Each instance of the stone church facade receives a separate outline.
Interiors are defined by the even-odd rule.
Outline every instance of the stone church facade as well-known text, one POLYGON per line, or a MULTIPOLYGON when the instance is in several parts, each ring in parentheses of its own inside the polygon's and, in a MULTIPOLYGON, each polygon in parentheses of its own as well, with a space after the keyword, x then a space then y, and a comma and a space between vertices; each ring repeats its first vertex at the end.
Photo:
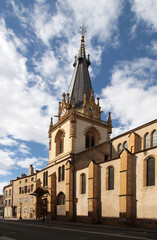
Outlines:
POLYGON ((28 176, 24 174, 20 177, 10 182, 10 185, 4 187, 4 217, 27 218, 37 219, 44 217, 51 219, 58 219, 73 221, 100 222, 110 221, 116 221, 120 219, 157 219, 157 136, 157 120, 145 124, 111 139, 112 127, 111 115, 109 112, 107 121, 101 120, 101 109, 99 103, 99 98, 95 99, 88 70, 90 63, 89 54, 86 58, 84 38, 82 34, 79 53, 74 62, 74 71, 67 95, 63 93, 62 100, 59 104, 58 111, 58 122, 54 125, 52 117, 50 124, 48 135, 49 139, 49 161, 46 167, 40 171, 34 173, 33 166, 30 166, 28 176))

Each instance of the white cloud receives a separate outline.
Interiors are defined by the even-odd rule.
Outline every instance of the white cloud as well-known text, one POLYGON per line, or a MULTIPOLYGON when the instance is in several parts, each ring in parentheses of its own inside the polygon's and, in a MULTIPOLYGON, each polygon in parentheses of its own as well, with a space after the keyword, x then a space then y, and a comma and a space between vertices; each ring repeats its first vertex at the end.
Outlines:
POLYGON ((33 157, 31 158, 26 158, 22 160, 20 160, 17 162, 17 166, 18 165, 23 168, 29 168, 30 165, 33 164, 33 166, 36 170, 37 167, 39 169, 43 164, 48 163, 48 159, 46 158, 38 157, 40 158, 33 157))
POLYGON ((102 90, 102 96, 101 105, 104 112, 112 111, 112 119, 117 119, 122 127, 120 131, 116 129, 114 135, 119 131, 119 133, 126 130, 131 129, 149 121, 156 119, 157 115, 157 111, 154 107, 154 111, 152 111, 152 107, 156 105, 157 99, 157 88, 155 75, 157 72, 157 61, 146 58, 140 58, 142 59, 137 59, 132 62, 124 61, 115 66, 112 72, 111 84, 102 90))
POLYGON ((18 144, 18 142, 17 141, 13 139, 8 137, 3 137, 5 138, 0 138, 0 143, 1 145, 10 146, 17 146, 18 144))
POLYGON ((148 0, 150 1, 144 0, 131 0, 130 2, 132 6, 131 8, 134 13, 136 14, 136 18, 139 20, 143 20, 149 28, 150 27, 151 27, 153 31, 157 31, 157 1, 155 0, 148 0))
MULTIPOLYGON (((45 82, 38 75, 30 74, 28 73, 26 65, 26 59, 18 52, 18 48, 10 35, 10 29, 7 29, 4 23, 3 19, 0 23, 0 43, 1 41, 0 50, 0 92, 1 92, 0 99, 0 112, 1 118, 0 125, 1 137, 5 137, 12 134, 13 138, 30 141, 31 140, 45 144, 46 144, 48 139, 47 134, 50 116, 57 111, 57 100, 55 96, 52 96, 45 82), (47 115, 41 115, 41 109, 43 105, 47 105, 47 115), (31 81, 35 84, 31 87, 28 86, 31 81)), ((18 43, 20 40, 18 38, 18 43)))
POLYGON ((18 147, 18 151, 24 154, 30 154, 31 149, 23 143, 19 145, 21 146, 18 147))
POLYGON ((3 187, 7 186, 9 183, 6 181, 2 182, 0 182, 0 194, 3 194, 3 187))
POLYGON ((147 46, 147 48, 152 55, 157 55, 157 41, 151 41, 150 46, 147 46))
POLYGON ((14 153, 7 150, 0 150, 0 167, 1 165, 0 171, 0 175, 5 175, 3 176, 10 174, 10 172, 15 164, 15 159, 12 158, 14 154, 14 153))

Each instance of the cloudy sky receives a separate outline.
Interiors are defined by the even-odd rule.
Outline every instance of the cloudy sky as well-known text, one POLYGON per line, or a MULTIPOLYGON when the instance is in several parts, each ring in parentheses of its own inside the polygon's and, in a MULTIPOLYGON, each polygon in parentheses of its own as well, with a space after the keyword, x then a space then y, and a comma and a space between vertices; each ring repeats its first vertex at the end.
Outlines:
POLYGON ((3 186, 9 183, 9 179, 14 179, 22 173, 27 173, 27 168, 32 163, 37 170, 45 167, 48 162, 48 129, 51 116, 57 115, 58 104, 63 92, 67 92, 69 83, 72 77, 74 56, 78 54, 80 42, 80 24, 85 21, 86 31, 86 54, 90 53, 91 63, 90 72, 92 84, 96 96, 101 97, 102 117, 105 121, 108 113, 111 110, 113 123, 113 136, 157 118, 157 109, 155 103, 157 103, 157 10, 157 0, 88 0, 63 0, 33 0, 29 1, 21 0, 0 0, 0 193, 3 186))

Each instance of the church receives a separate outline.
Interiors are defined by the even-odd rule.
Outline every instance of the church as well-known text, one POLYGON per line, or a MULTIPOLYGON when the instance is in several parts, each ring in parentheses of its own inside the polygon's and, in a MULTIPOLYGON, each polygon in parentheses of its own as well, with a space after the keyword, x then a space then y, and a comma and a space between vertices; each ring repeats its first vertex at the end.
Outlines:
POLYGON ((28 175, 23 174, 15 180, 11 180, 9 185, 4 187, 4 217, 7 218, 11 217, 23 219, 35 219, 46 218, 52 220, 79 221, 91 223, 104 222, 116 222, 122 219, 141 221, 153 220, 157 219, 157 119, 122 134, 111 139, 112 127, 111 113, 109 112, 108 117, 105 121, 101 119, 101 107, 99 103, 99 98, 95 99, 88 68, 90 64, 90 57, 86 55, 84 34, 82 34, 79 52, 73 64, 74 70, 68 93, 62 95, 62 102, 59 102, 58 111, 58 122, 54 125, 52 117, 51 119, 48 133, 49 141, 49 161, 46 167, 39 171, 34 172, 33 165, 30 166, 28 175))

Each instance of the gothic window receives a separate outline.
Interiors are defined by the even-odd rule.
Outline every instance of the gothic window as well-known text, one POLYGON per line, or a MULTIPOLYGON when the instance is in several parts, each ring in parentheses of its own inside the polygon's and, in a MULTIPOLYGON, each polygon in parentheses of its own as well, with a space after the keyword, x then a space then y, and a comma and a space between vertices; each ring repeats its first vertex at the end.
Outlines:
POLYGON ((152 147, 153 147, 157 146, 157 131, 155 130, 152 134, 152 147))
POLYGON ((153 157, 149 157, 151 158, 147 159, 147 174, 146 178, 147 177, 146 181, 146 185, 148 186, 152 186, 155 185, 155 159, 153 157))
POLYGON ((56 156, 62 153, 63 153, 64 149, 64 134, 62 130, 59 130, 57 134, 56 135, 55 141, 56 143, 56 156))
POLYGON ((81 181, 81 194, 85 194, 86 192, 86 176, 83 172, 83 175, 82 173, 80 177, 81 177, 80 181, 81 179, 80 183, 81 181))
POLYGON ((94 127, 90 127, 85 133, 85 147, 88 149, 93 147, 99 143, 100 134, 99 133, 94 127))
POLYGON ((58 196, 57 203, 57 205, 65 205, 65 194, 62 192, 60 192, 58 196))
POLYGON ((48 171, 47 171, 43 173, 43 184, 44 188, 46 186, 48 186, 48 171))
POLYGON ((46 175, 45 178, 46 176, 45 185, 48 186, 48 171, 46 171, 46 175))
POLYGON ((60 166, 58 169, 58 181, 60 182, 62 178, 62 168, 60 166))
POLYGON ((128 144, 126 140, 124 143, 124 148, 127 149, 128 149, 128 144))
POLYGON ((62 169, 62 181, 64 181, 65 177, 65 166, 63 164, 62 169))
POLYGON ((122 151, 122 144, 119 144, 118 147, 118 154, 119 156, 122 151))
POLYGON ((145 141, 144 139, 145 143, 145 149, 151 148, 150 147, 150 134, 148 132, 145 136, 145 141))
POLYGON ((64 181, 65 179, 65 167, 63 164, 63 166, 58 168, 58 181, 61 182, 59 181, 64 181))
POLYGON ((114 188, 114 167, 112 166, 108 168, 108 190, 113 190, 114 188))

